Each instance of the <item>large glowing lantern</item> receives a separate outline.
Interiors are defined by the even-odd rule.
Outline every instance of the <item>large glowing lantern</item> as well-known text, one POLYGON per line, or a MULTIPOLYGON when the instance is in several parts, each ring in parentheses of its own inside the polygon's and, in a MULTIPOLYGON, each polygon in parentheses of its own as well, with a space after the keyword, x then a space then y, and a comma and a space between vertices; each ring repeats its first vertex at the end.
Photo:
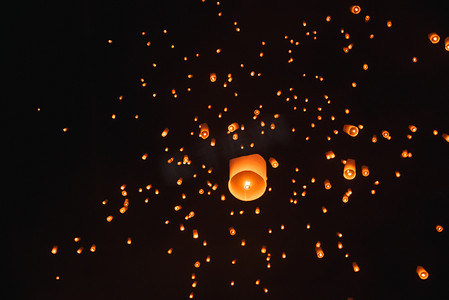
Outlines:
POLYGON ((416 272, 418 275, 420 279, 425 280, 429 277, 429 275, 427 271, 421 266, 417 266, 416 271, 416 272))
POLYGON ((359 128, 353 125, 345 124, 343 128, 343 131, 352 137, 356 137, 357 136, 359 132, 359 128))
POLYGON ((258 154, 253 154, 251 155, 238 157, 230 160, 229 165, 229 170, 230 168, 228 187, 232 195, 238 199, 244 201, 251 201, 257 199, 263 195, 266 189, 267 183, 266 184, 267 177, 266 173, 267 171, 266 162, 263 157, 258 154))
POLYGON ((356 167, 355 160, 353 159, 348 159, 345 164, 344 169, 343 175, 345 179, 350 180, 354 179, 356 175, 356 167))

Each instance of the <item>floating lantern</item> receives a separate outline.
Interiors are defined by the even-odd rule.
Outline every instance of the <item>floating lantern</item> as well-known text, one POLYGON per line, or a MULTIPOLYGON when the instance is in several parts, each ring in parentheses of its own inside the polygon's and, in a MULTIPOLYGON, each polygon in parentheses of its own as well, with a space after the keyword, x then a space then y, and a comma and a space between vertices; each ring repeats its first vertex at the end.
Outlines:
POLYGON ((438 34, 434 33, 429 33, 428 36, 429 39, 432 44, 437 44, 440 40, 440 36, 438 34))
POLYGON ((324 186, 326 190, 329 190, 332 186, 330 183, 330 182, 327 178, 324 182, 324 186))
POLYGON ((203 139, 207 139, 209 136, 209 129, 207 123, 204 123, 200 125, 200 137, 203 139))
POLYGON ((326 159, 329 160, 335 158, 335 153, 334 155, 333 151, 329 151, 325 153, 326 159))
POLYGON ((236 122, 233 123, 228 126, 228 130, 229 132, 233 132, 238 129, 239 129, 239 124, 236 122))
POLYGON ((409 125, 408 127, 411 132, 416 132, 417 131, 417 127, 413 125, 409 125))
POLYGON ((361 170, 362 168, 362 176, 366 177, 369 176, 369 170, 368 166, 362 165, 361 170))
POLYGON ((217 77, 215 73, 210 73, 210 80, 211 82, 215 82, 217 79, 217 77))
POLYGON ((418 273, 419 278, 423 280, 427 279, 429 275, 427 271, 421 266, 417 266, 416 271, 417 275, 418 273))
POLYGON ((166 137, 169 131, 168 127, 167 129, 166 127, 161 134, 162 137, 166 137))
POLYGON ((316 247, 315 249, 317 257, 320 258, 324 257, 324 253, 321 247, 316 247))
POLYGON ((279 164, 275 158, 271 157, 270 156, 269 161, 270 163, 273 168, 277 168, 279 165, 279 164))
POLYGON ((354 5, 355 6, 351 6, 350 9, 351 13, 355 14, 359 14, 361 11, 361 10, 360 6, 354 5))
POLYGON ((345 166, 344 164, 344 170, 343 175, 345 179, 350 180, 354 179, 356 175, 356 167, 355 160, 351 159, 348 159, 346 162, 345 166))
POLYGON ((353 262, 352 265, 354 272, 359 272, 360 270, 360 269, 356 262, 353 262))
POLYGON ((356 137, 358 135, 359 131, 358 127, 357 127, 353 125, 345 124, 343 128, 343 131, 352 137, 356 137))
POLYGON ((445 40, 445 50, 448 51, 449 51, 449 37, 446 37, 445 40))
POLYGON ((251 201, 257 199, 263 195, 266 189, 267 184, 266 182, 267 178, 266 173, 266 163, 262 156, 258 154, 253 154, 251 155, 238 157, 230 160, 229 164, 230 172, 228 186, 229 190, 233 196, 242 201, 251 201))

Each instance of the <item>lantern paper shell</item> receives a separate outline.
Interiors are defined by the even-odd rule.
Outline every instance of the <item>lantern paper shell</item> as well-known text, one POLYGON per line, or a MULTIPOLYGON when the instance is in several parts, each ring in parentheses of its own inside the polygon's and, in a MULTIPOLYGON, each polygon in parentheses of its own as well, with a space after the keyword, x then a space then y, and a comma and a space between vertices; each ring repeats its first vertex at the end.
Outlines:
POLYGON ((356 167, 355 160, 353 159, 348 159, 346 162, 345 166, 344 164, 344 170, 343 175, 345 179, 350 180, 354 179, 356 175, 356 167))
POLYGON ((329 160, 335 158, 335 153, 334 155, 333 151, 329 151, 325 153, 326 159, 329 160))
POLYGON ((343 128, 343 131, 352 137, 356 137, 357 136, 359 132, 359 128, 353 125, 345 124, 343 128))
POLYGON ((366 177, 369 176, 369 170, 368 166, 362 165, 361 170, 362 168, 362 176, 366 177))
POLYGON ((228 130, 229 132, 233 132, 238 129, 239 129, 239 124, 235 122, 231 124, 228 126, 228 130))
POLYGON ((324 252, 321 247, 316 247, 315 249, 317 257, 319 258, 323 258, 324 256, 324 252))
POLYGON ((258 154, 253 154, 251 155, 238 157, 230 160, 229 165, 230 170, 228 186, 229 190, 233 196, 242 201, 251 201, 260 198, 265 192, 267 184, 266 182, 267 178, 266 171, 267 171, 266 162, 263 157, 258 154))
POLYGON ((209 136, 209 129, 207 124, 205 123, 204 123, 200 125, 200 137, 203 139, 207 139, 209 136))
POLYGON ((421 266, 417 266, 416 271, 417 275, 418 273, 419 278, 423 280, 427 279, 429 275, 427 271, 421 266))
POLYGON ((270 163, 273 168, 277 168, 279 165, 278 161, 274 158, 272 157, 270 157, 269 160, 270 163))
POLYGON ((168 135, 169 129, 167 128, 165 128, 161 134, 162 137, 166 137, 168 135))
POLYGON ((354 5, 355 6, 351 6, 350 9, 351 13, 355 14, 359 14, 361 11, 361 10, 360 6, 354 5))
POLYGON ((428 33, 428 37, 431 43, 433 44, 437 44, 440 40, 440 36, 438 34, 434 33, 430 33, 429 35, 428 33))

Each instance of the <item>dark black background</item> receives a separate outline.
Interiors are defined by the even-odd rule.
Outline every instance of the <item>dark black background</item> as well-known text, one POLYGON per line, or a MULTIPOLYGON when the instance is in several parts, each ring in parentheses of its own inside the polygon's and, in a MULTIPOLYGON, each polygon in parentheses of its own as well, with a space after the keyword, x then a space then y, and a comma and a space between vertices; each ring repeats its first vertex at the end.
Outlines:
POLYGON ((14 54, 21 58, 12 60, 15 96, 6 105, 6 147, 12 154, 5 158, 13 184, 5 188, 13 194, 3 201, 6 214, 3 227, 14 238, 5 243, 15 254, 4 260, 10 284, 3 298, 46 299, 187 299, 192 290, 196 299, 348 299, 448 299, 448 258, 449 144, 431 131, 449 132, 447 74, 449 55, 442 45, 449 34, 448 9, 444 1, 361 1, 362 14, 350 15, 348 1, 306 2, 224 1, 220 4, 199 1, 71 2, 36 2, 9 10, 7 30, 12 33, 14 54), (237 202, 226 189, 228 159, 253 152, 276 157, 281 167, 268 170, 269 185, 274 191, 251 203, 237 202), (344 181, 339 160, 350 157, 371 167, 369 179, 359 176, 352 182, 344 181), (224 130, 232 121, 243 122, 247 127, 241 143, 256 142, 256 148, 242 151, 224 130), (251 121, 252 111, 263 103, 261 119, 270 124, 274 113, 281 114, 276 131, 260 136, 259 121, 251 121), (210 127, 218 145, 214 148, 189 132, 197 129, 192 117, 197 116, 210 127), (192 160, 192 167, 178 167, 165 163, 171 155, 162 151, 167 146, 180 158, 181 145, 192 160), (348 123, 365 125, 357 139, 330 133, 348 123), (119 216, 118 210, 123 202, 119 187, 126 182, 131 204, 127 213, 119 216), (200 196, 197 192, 208 179, 221 185, 217 194, 200 196), (288 202, 293 190, 302 191, 301 185, 308 184, 308 195, 295 207, 288 202), (299 97, 297 113, 282 99, 290 86, 299 97), (345 55, 341 49, 349 43, 339 32, 342 27, 349 33, 355 48, 345 55), (272 255, 272 269, 266 269, 265 257, 260 252, 261 245, 267 245, 272 255), (422 282, 414 272, 418 264, 429 270, 430 278, 422 282), (316 121, 316 106, 322 106, 325 120, 335 114, 337 121, 316 121), (137 189, 152 183, 162 194, 138 193, 137 189), (317 260, 314 249, 316 241, 322 242, 326 257, 317 260), (427 39, 428 32, 438 32, 443 40, 434 46, 427 39), (341 197, 349 186, 355 192, 347 205, 341 204, 341 197), (409 123, 419 127, 412 140, 405 139, 409 123), (236 77, 227 89, 220 86, 229 72, 236 77), (324 152, 332 149, 338 156, 333 162, 324 160, 324 152), (337 250, 336 231, 343 233, 344 250, 337 250), (389 142, 379 136, 382 129, 388 129, 393 138, 389 142), (412 159, 399 158, 403 148, 413 152, 412 159), (200 231, 200 241, 192 240, 190 233, 194 227, 200 231), (291 47, 284 34, 302 43, 299 47, 291 47), (207 80, 211 71, 220 78, 214 86, 207 80), (328 177, 334 186, 326 192, 321 183, 328 177), (317 41, 305 36, 306 31, 318 30, 317 41), (374 180, 381 181, 375 196, 370 195, 374 180), (211 177, 201 167, 202 163, 215 168, 211 177), (193 209, 196 217, 186 222, 182 217, 193 209), (191 272, 196 274, 198 287, 191 289, 191 272), (160 133, 166 127, 171 128, 167 139, 161 139, 160 133), (350 262, 356 261, 362 270, 354 274, 350 262), (248 76, 251 69, 262 73, 261 79, 248 76), (225 106, 230 109, 221 120, 216 117, 225 106), (243 216, 229 216, 230 211, 246 210, 243 216), (231 238, 227 231, 232 225, 239 234, 231 238), (60 245, 57 256, 49 253, 53 245, 60 245), (294 49, 292 64, 287 64, 289 49, 294 49), (333 104, 326 105, 321 95, 328 94, 333 104), (182 188, 176 187, 176 178, 185 177, 182 188), (93 242, 98 246, 95 254, 87 251, 93 242), (371 134, 378 134, 378 144, 371 144, 371 134), (182 213, 172 210, 176 204, 183 204, 182 213), (322 83, 312 78, 316 74, 326 77, 322 83), (104 220, 110 213, 116 217, 110 224, 104 220), (149 83, 145 89, 140 86, 141 76, 149 83), (173 88, 180 92, 176 100, 170 95, 173 88), (247 247, 239 247, 241 237, 247 239, 247 247), (186 224, 187 232, 179 232, 179 223, 186 224), (281 88, 285 94, 279 99, 274 93, 281 88), (203 262, 199 270, 192 266, 196 260, 203 262), (263 212, 257 216, 252 213, 257 205, 263 212), (437 223, 444 227, 442 234, 435 231, 437 223), (146 162, 139 159, 143 153, 150 153, 146 162), (329 208, 327 214, 320 213, 322 204, 329 208), (369 71, 362 71, 361 64, 369 63, 369 71), (369 23, 362 21, 366 13, 372 17, 369 23), (386 20, 393 20, 393 28, 386 28, 386 20), (226 202, 219 201, 219 194, 226 193, 226 202), (126 245, 127 236, 133 237, 133 245, 126 245), (75 254, 79 246, 86 248, 81 255, 75 254), (327 15, 333 16, 330 24, 323 21, 327 15), (212 263, 204 263, 205 256, 211 255, 212 263), (399 179, 393 175, 397 169, 403 174, 399 179), (168 248, 174 248, 174 255, 165 254, 168 248), (418 64, 411 63, 412 56, 418 56, 418 64), (207 247, 200 246, 203 238, 209 242, 207 247), (233 21, 243 30, 235 32, 233 21), (343 113, 346 107, 351 109, 349 117, 343 113), (305 229, 306 223, 313 224, 310 232, 305 229), (195 181, 191 176, 195 171, 200 177, 195 181), (82 237, 79 243, 72 242, 75 236, 82 237), (236 257, 239 262, 234 266, 229 262, 236 257), (332 142, 324 141, 327 134, 332 136, 332 142), (315 129, 310 129, 310 122, 318 123, 315 129), (189 199, 179 199, 183 191, 189 199), (149 194, 150 204, 142 201, 149 194), (279 258, 284 250, 288 259, 279 258), (305 96, 312 100, 304 106, 305 96), (240 97, 232 97, 235 88, 240 97), (253 284, 260 277, 261 286, 253 284))

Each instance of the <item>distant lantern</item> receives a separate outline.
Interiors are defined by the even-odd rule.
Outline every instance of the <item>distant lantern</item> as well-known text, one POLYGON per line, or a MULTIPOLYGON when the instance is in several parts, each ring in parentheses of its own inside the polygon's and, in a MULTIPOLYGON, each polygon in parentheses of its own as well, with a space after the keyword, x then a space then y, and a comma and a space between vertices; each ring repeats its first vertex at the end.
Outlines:
POLYGON ((362 168, 362 176, 366 177, 369 176, 369 170, 368 166, 362 165, 361 170, 362 168))
POLYGON ((166 137, 168 135, 169 129, 167 128, 165 128, 161 134, 162 137, 166 137))
POLYGON ((266 189, 267 184, 266 182, 267 178, 266 171, 266 163, 263 157, 258 154, 253 154, 251 155, 238 157, 230 160, 229 165, 229 171, 230 169, 228 186, 229 190, 233 196, 242 201, 251 201, 257 199, 263 195, 266 189))
POLYGON ((329 151, 325 153, 326 159, 329 160, 335 158, 335 153, 334 155, 333 151, 329 151))
POLYGON ((355 6, 351 6, 350 9, 351 13, 355 14, 359 14, 361 11, 361 10, 360 6, 354 5, 355 6))
POLYGON ((449 51, 449 37, 446 37, 445 40, 445 50, 448 51, 449 51))
POLYGON ((326 190, 332 189, 331 188, 332 186, 329 180, 327 179, 325 180, 324 181, 324 186, 326 190))
POLYGON ((437 44, 440 40, 440 36, 438 34, 434 33, 429 33, 428 36, 429 39, 432 44, 437 44))
POLYGON ((238 129, 239 129, 239 124, 236 122, 233 123, 228 126, 228 130, 229 132, 233 132, 238 129))
POLYGON ((217 77, 215 73, 210 73, 210 80, 211 82, 215 82, 217 79, 217 77))
POLYGON ((354 272, 359 272, 360 270, 360 269, 356 262, 353 262, 352 265, 354 272))
POLYGON ((321 247, 316 247, 315 249, 317 257, 320 258, 324 257, 324 253, 321 247))
POLYGON ((354 179, 356 175, 356 167, 355 160, 353 159, 348 159, 346 162, 345 166, 344 164, 344 170, 343 175, 345 179, 350 180, 354 179))
POLYGON ((417 266, 416 271, 417 275, 418 273, 419 278, 423 280, 427 279, 429 275, 427 271, 421 266, 417 266))
POLYGON ((277 168, 279 165, 278 161, 274 158, 272 157, 270 157, 269 160, 270 163, 273 168, 277 168))
POLYGON ((207 139, 209 136, 209 129, 207 123, 204 123, 200 125, 200 137, 203 139, 207 139))
POLYGON ((343 128, 343 131, 352 137, 356 137, 358 135, 359 131, 358 127, 353 125, 345 124, 343 128))
POLYGON ((417 127, 413 125, 409 125, 408 127, 411 132, 416 132, 417 131, 417 127))

